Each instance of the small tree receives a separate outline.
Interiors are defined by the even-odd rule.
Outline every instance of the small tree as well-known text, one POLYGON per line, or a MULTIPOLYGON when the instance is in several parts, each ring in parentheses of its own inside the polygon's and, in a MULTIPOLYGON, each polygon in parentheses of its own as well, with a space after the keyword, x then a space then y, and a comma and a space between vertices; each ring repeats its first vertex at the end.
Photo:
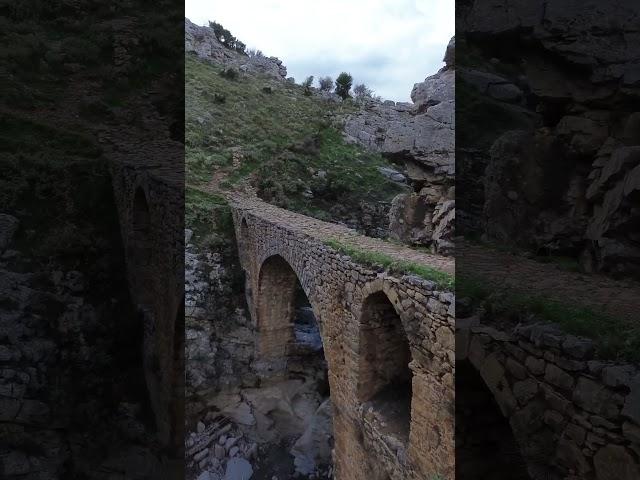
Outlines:
POLYGON ((240 53, 245 53, 245 49, 246 45, 238 40, 232 35, 230 31, 225 28, 219 23, 210 21, 209 24, 213 31, 215 36, 222 45, 229 49, 234 50, 240 53))
POLYGON ((236 40, 235 45, 235 49, 238 53, 245 54, 246 54, 245 49, 246 51, 246 44, 238 40, 236 40))
POLYGON ((340 96, 344 100, 350 97, 349 93, 352 85, 353 80, 352 76, 348 73, 342 72, 335 81, 335 93, 340 96))
POLYGON ((314 77, 315 76, 309 76, 302 82, 302 86, 304 87, 304 93, 307 97, 312 95, 311 87, 313 83, 314 77))
POLYGON ((321 91, 325 92, 329 92, 332 90, 333 86, 333 80, 330 76, 327 76, 319 78, 319 87, 321 91))
POLYGON ((353 90, 355 98, 359 100, 361 100, 367 98, 372 98, 373 96, 373 91, 367 87, 364 83, 361 83, 356 85, 353 90))
POLYGON ((259 58, 264 56, 261 50, 253 49, 248 49, 247 48, 246 53, 249 57, 255 57, 259 58))

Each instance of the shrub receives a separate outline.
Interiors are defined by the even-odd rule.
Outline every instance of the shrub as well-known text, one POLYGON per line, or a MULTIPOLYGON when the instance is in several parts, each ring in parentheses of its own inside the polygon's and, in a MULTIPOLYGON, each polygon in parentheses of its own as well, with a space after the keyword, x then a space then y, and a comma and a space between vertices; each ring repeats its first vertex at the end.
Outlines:
POLYGON ((361 83, 356 85, 353 90, 355 98, 359 100, 361 100, 365 98, 373 98, 373 91, 367 87, 364 83, 361 83))
POLYGON ((215 36, 222 45, 229 49, 234 50, 242 54, 245 54, 246 45, 240 41, 219 23, 210 21, 209 24, 213 31, 215 36))
POLYGON ((306 96, 310 96, 312 94, 311 87, 313 83, 314 77, 315 76, 311 75, 306 78, 302 84, 304 88, 304 93, 306 96))
POLYGON ((342 72, 335 81, 335 93, 339 95, 343 100, 350 97, 350 91, 352 84, 353 80, 352 76, 348 73, 342 72))
POLYGON ((220 72, 220 75, 224 78, 225 78, 229 80, 235 80, 239 77, 238 71, 233 68, 226 68, 220 72))
POLYGON ((319 78, 319 89, 324 92, 329 92, 332 90, 333 86, 333 80, 330 76, 327 76, 319 78))

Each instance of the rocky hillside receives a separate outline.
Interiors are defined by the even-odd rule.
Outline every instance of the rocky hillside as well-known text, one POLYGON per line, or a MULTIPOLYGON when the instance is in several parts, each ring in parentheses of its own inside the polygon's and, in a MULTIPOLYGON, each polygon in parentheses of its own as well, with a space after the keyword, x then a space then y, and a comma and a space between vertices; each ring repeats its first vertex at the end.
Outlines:
POLYGON ((444 59, 446 65, 437 73, 416 84, 411 93, 412 103, 377 102, 372 100, 365 103, 361 109, 347 117, 344 128, 348 139, 369 149, 380 153, 406 170, 413 191, 398 196, 394 199, 390 217, 390 236, 408 243, 433 247, 439 253, 451 253, 453 249, 452 237, 455 214, 454 180, 455 172, 455 94, 455 39, 451 38, 444 59))
POLYGON ((206 192, 240 189, 253 191, 262 199, 282 207, 327 220, 342 222, 371 236, 386 237, 388 233, 388 213, 393 197, 408 190, 404 176, 379 154, 346 142, 340 130, 341 118, 358 108, 351 102, 336 102, 334 98, 305 93, 304 88, 289 81, 283 81, 282 66, 278 60, 241 54, 221 46, 209 27, 196 27, 187 20, 186 47, 188 51, 186 61, 186 131, 188 196, 194 197, 195 191, 206 192))
POLYGON ((302 87, 286 81, 276 72, 277 60, 251 57, 224 49, 207 27, 198 27, 199 37, 187 34, 185 43, 191 50, 186 59, 186 130, 188 183, 192 187, 188 195, 194 195, 194 189, 207 192, 242 189, 254 191, 259 197, 279 206, 327 220, 342 222, 369 235, 386 237, 388 229, 388 211, 393 197, 407 189, 405 179, 379 154, 345 142, 340 131, 340 118, 357 108, 351 102, 337 103, 330 97, 307 95, 302 87))
POLYGON ((286 78, 287 69, 277 57, 266 57, 262 54, 252 55, 243 54, 225 47, 217 38, 212 28, 195 24, 188 19, 185 19, 185 53, 194 53, 200 58, 219 65, 234 67, 243 72, 263 75, 282 80, 286 78))
POLYGON ((569 258, 583 271, 599 271, 617 275, 636 276, 640 273, 640 201, 640 48, 637 38, 638 8, 622 7, 615 2, 603 3, 586 16, 581 5, 568 6, 558 2, 545 3, 541 0, 505 8, 492 8, 496 2, 468 3, 464 14, 466 35, 458 39, 458 94, 464 100, 458 112, 458 123, 463 122, 458 142, 463 155, 458 160, 461 166, 459 179, 461 227, 468 236, 482 236, 487 240, 522 248, 536 255, 569 258))

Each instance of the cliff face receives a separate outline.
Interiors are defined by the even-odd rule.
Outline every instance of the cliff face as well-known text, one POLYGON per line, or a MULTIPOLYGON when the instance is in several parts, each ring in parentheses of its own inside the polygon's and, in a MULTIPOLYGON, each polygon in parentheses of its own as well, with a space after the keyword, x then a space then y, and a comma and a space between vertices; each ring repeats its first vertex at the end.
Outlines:
POLYGON ((199 57, 213 61, 218 64, 236 68, 241 71, 261 74, 284 80, 287 74, 286 68, 278 58, 274 57, 266 57, 262 55, 246 55, 229 49, 220 43, 216 37, 212 28, 203 26, 198 26, 185 17, 185 53, 193 52, 199 57))
POLYGON ((578 258, 583 269, 635 275, 640 271, 640 250, 638 243, 640 176, 640 51, 637 8, 624 7, 616 2, 593 2, 591 10, 577 2, 540 2, 471 2, 463 16, 466 42, 459 45, 459 89, 476 112, 458 118, 465 126, 460 147, 467 153, 458 161, 465 165, 459 179, 464 197, 458 205, 461 215, 470 220, 463 228, 468 231, 479 230, 489 239, 543 252, 578 258), (482 135, 472 134, 474 124, 484 125, 482 135))
POLYGON ((348 140, 358 143, 370 149, 381 153, 404 167, 413 190, 412 193, 398 195, 394 200, 390 215, 390 237, 409 243, 430 246, 440 253, 451 253, 453 248, 451 241, 455 216, 455 205, 453 183, 455 172, 455 52, 455 39, 451 39, 444 60, 446 64, 440 71, 414 86, 411 95, 413 103, 373 102, 366 103, 360 111, 347 117, 344 128, 348 140))

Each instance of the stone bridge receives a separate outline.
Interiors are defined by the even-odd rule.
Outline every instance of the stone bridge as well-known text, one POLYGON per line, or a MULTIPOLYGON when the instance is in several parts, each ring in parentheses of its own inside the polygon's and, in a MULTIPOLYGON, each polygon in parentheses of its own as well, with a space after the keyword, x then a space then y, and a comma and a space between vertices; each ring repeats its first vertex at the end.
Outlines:
POLYGON ((163 445, 171 446, 175 452, 181 452, 184 444, 184 234, 184 195, 183 176, 173 168, 141 162, 113 161, 110 167, 126 259, 129 289, 132 300, 140 312, 140 320, 144 325, 144 371, 151 404, 154 413, 159 439, 163 445))
MULTIPOLYGON (((461 308, 456 322, 456 406, 462 417, 457 420, 456 442, 458 453, 466 451, 464 446, 487 442, 487 437, 476 437, 470 429, 478 426, 471 416, 483 416, 482 431, 495 430, 502 424, 506 426, 504 437, 511 437, 512 447, 508 449, 523 465, 523 476, 517 476, 509 463, 509 478, 541 480, 577 479, 589 480, 640 479, 640 364, 617 357, 624 344, 610 346, 608 353, 602 352, 602 342, 569 334, 558 325, 523 319, 518 323, 502 314, 463 317, 461 308), (489 422, 488 402, 479 401, 478 389, 468 390, 479 375, 503 420, 498 417, 489 422), (464 431, 458 431, 458 427, 470 422, 464 431), (464 411, 474 412, 465 418, 464 411)), ((609 327, 632 335, 637 329, 640 306, 640 286, 637 282, 569 271, 552 264, 542 263, 517 255, 459 241, 456 245, 456 264, 459 284, 468 278, 487 288, 513 295, 532 295, 568 308, 586 309, 610 320, 609 327)), ((457 455, 456 469, 464 476, 464 470, 472 471, 480 478, 483 467, 469 454, 470 464, 463 460, 464 455, 457 455)), ((494 445, 488 455, 495 456, 499 445, 494 445)), ((588 317, 581 328, 588 334, 588 317)), ((483 457, 476 450, 475 457, 483 457)))
POLYGON ((335 442, 335 478, 342 480, 365 480, 454 478, 454 296, 452 292, 439 290, 435 283, 415 276, 373 270, 340 253, 326 244, 326 240, 336 240, 365 251, 381 252, 396 260, 410 261, 453 274, 453 260, 359 235, 352 230, 281 209, 251 198, 233 197, 231 203, 241 263, 246 273, 247 297, 253 324, 257 332, 256 351, 264 381, 284 375, 286 360, 293 337, 294 296, 298 280, 307 296, 320 329, 328 370, 335 442))
MULTIPOLYGON (((593 341, 567 334, 550 324, 521 325, 509 328, 484 324, 476 317, 457 320, 456 354, 456 407, 462 411, 468 406, 467 398, 480 405, 478 391, 470 392, 466 384, 473 383, 472 376, 478 374, 486 385, 507 425, 504 437, 511 437, 512 445, 507 449, 500 448, 501 441, 490 446, 489 458, 509 458, 498 450, 509 450, 514 457, 505 462, 501 470, 511 472, 508 478, 540 480, 581 479, 586 480, 631 480, 640 478, 640 371, 636 365, 602 361, 596 357, 593 341), (522 463, 522 475, 518 477, 513 466, 522 463)), ((456 432, 458 470, 482 473, 485 465, 478 465, 478 455, 467 464, 459 453, 467 440, 479 439, 486 443, 491 441, 486 431, 497 430, 502 422, 499 418, 490 419, 484 404, 479 408, 471 408, 475 417, 482 417, 482 430, 477 437, 471 432, 456 432)), ((459 422, 466 422, 469 418, 459 418, 459 422)))

